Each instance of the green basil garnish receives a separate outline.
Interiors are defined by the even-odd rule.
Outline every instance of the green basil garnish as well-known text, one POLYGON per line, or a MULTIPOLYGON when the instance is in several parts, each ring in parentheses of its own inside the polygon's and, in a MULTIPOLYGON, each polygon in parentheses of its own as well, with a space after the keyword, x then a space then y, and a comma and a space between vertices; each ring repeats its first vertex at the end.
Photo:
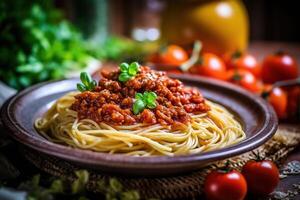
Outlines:
POLYGON ((139 67, 140 65, 136 62, 134 62, 129 65, 128 63, 123 63, 119 66, 120 68, 121 73, 120 74, 118 78, 120 80, 118 81, 125 82, 129 80, 138 73, 139 67))
POLYGON ((154 92, 144 92, 143 94, 141 93, 136 93, 135 97, 135 101, 133 105, 133 113, 136 115, 141 112, 146 108, 153 109, 157 106, 155 102, 157 97, 156 93, 154 92))
POLYGON ((80 79, 82 83, 78 83, 77 85, 77 89, 81 92, 87 91, 91 91, 97 86, 97 82, 94 80, 92 78, 89 74, 85 72, 81 72, 80 77, 80 79))

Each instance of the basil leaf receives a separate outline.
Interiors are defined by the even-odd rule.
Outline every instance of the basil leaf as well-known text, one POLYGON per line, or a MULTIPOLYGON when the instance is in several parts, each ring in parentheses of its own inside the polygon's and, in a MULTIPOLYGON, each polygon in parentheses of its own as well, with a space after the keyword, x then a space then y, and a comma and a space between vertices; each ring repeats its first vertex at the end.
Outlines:
POLYGON ((123 188, 122 184, 121 184, 117 179, 113 178, 109 180, 109 185, 111 189, 115 192, 121 192, 123 188))
POLYGON ((142 111, 145 107, 145 103, 141 100, 136 100, 133 105, 133 113, 136 115, 142 111))
POLYGON ((132 62, 134 63, 131 63, 129 67, 128 72, 130 75, 135 76, 137 73, 139 68, 139 64, 136 62, 132 62))
POLYGON ((64 186, 62 180, 57 179, 59 180, 54 180, 51 185, 50 187, 50 191, 53 193, 63 193, 64 189, 64 186))
POLYGON ((78 170, 80 171, 76 171, 75 173, 77 177, 77 178, 71 185, 72 194, 77 194, 83 191, 84 191, 87 181, 88 183, 89 177, 89 173, 85 170, 78 170))
POLYGON ((152 102, 147 103, 147 107, 151 109, 157 108, 156 107, 156 103, 154 101, 152 102))
POLYGON ((157 94, 154 92, 149 92, 149 96, 152 98, 156 99, 157 98, 157 94))
POLYGON ((83 84, 79 83, 77 85, 77 89, 81 92, 88 90, 87 89, 83 84))
POLYGON ((120 80, 118 81, 124 82, 129 81, 127 80, 131 79, 131 76, 128 74, 124 72, 120 74, 118 78, 120 80))
POLYGON ((148 92, 144 92, 143 95, 143 101, 146 102, 147 102, 149 92, 148 94, 148 92))
POLYGON ((86 86, 88 86, 90 81, 89 82, 89 77, 87 73, 85 72, 81 72, 80 75, 80 79, 82 83, 86 86))
POLYGON ((120 66, 120 71, 123 72, 127 72, 129 68, 129 67, 128 63, 121 63, 120 66))
POLYGON ((157 97, 156 93, 152 92, 145 92, 144 95, 145 100, 147 104, 151 104, 152 102, 152 105, 155 101, 157 97))
POLYGON ((97 82, 94 80, 93 79, 91 83, 90 81, 89 88, 91 90, 92 90, 97 86, 97 82))
POLYGON ((140 93, 136 93, 135 95, 135 99, 138 100, 143 100, 143 94, 140 93))

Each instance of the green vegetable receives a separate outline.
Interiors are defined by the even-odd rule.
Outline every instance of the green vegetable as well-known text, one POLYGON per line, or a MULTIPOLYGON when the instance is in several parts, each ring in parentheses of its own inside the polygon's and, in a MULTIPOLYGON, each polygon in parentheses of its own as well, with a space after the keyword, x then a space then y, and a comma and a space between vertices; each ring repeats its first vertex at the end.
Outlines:
POLYGON ((24 1, 22 0, 2 0, 0 4, 0 80, 17 89, 21 89, 42 81, 64 78, 69 71, 78 71, 85 67, 92 57, 87 47, 87 43, 82 38, 79 32, 68 22, 62 18, 62 14, 52 6, 51 1, 37 0, 24 1))
POLYGON ((78 83, 77 85, 77 89, 81 92, 86 91, 91 91, 96 87, 97 83, 95 80, 93 80, 89 74, 85 72, 81 72, 80 77, 80 79, 82 83, 78 83))
POLYGON ((136 93, 135 97, 135 101, 133 105, 133 113, 136 115, 141 112, 146 108, 153 109, 157 106, 155 102, 157 97, 156 93, 154 92, 144 92, 144 94, 138 93, 136 93))
POLYGON ((77 179, 72 183, 71 188, 73 194, 76 194, 81 193, 85 190, 85 186, 87 183, 89 179, 89 175, 88 171, 84 170, 80 170, 82 171, 76 171, 75 173, 77 177, 77 179))
POLYGON ((106 185, 104 181, 99 181, 98 184, 98 189, 103 193, 105 193, 106 200, 139 200, 140 198, 140 196, 138 192, 134 190, 124 191, 122 184, 116 179, 112 177, 106 185))
POLYGON ((26 191, 27 200, 53 200, 57 199, 72 200, 96 200, 100 199, 111 200, 139 200, 140 198, 138 191, 134 190, 125 190, 122 185, 117 179, 113 178, 107 180, 103 179, 97 182, 97 189, 95 189, 104 195, 102 196, 98 194, 96 196, 86 190, 87 185, 89 181, 89 172, 85 170, 78 170, 80 171, 75 171, 76 179, 72 182, 62 178, 48 177, 43 178, 39 175, 33 176, 31 180, 26 181, 20 184, 19 189, 22 191, 26 191))
POLYGON ((156 50, 156 46, 152 44, 147 44, 139 42, 134 41, 125 37, 109 36, 104 42, 101 46, 97 43, 91 42, 88 46, 88 47, 90 51, 93 56, 102 60, 106 60, 113 61, 117 63, 124 62, 128 62, 137 61, 141 62, 149 53, 154 51, 156 50))
POLYGON ((133 62, 129 65, 128 63, 123 63, 119 66, 120 68, 121 73, 120 74, 118 78, 120 80, 118 81, 125 82, 129 80, 138 73, 139 68, 139 64, 137 62, 133 62))
POLYGON ((119 76, 118 79, 119 77, 119 81, 124 82, 125 82, 131 79, 133 77, 131 76, 127 73, 126 72, 122 72, 119 76))

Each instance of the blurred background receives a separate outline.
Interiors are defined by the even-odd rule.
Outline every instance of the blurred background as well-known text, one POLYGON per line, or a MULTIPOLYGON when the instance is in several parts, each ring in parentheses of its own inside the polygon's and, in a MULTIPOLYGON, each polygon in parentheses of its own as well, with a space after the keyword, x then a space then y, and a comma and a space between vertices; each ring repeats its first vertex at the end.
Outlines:
MULTIPOLYGON (((8 85, 19 90, 38 82, 72 76, 78 74, 77 71, 87 67, 88 71, 93 72, 98 66, 98 61, 113 61, 117 62, 131 60, 146 61, 145 57, 158 49, 163 45, 170 44, 177 44, 187 49, 192 47, 194 40, 201 40, 203 44, 203 52, 210 52, 221 55, 227 52, 247 50, 251 42, 262 41, 291 42, 297 47, 300 40, 300 29, 296 22, 300 17, 300 12, 297 12, 297 1, 288 0, 284 2, 279 1, 237 0, 141 0, 88 0, 84 1, 76 0, 54 0, 50 1, 34 0, 25 1, 21 0, 10 1, 2 0, 0 6, 0 79, 8 85)), ((285 48, 285 44, 278 44, 276 48, 285 48)), ((262 55, 258 50, 257 56, 262 55)))
MULTIPOLYGON (((176 1, 160 0, 100 0, 91 0, 83 1, 77 0, 73 1, 65 0, 56 0, 54 4, 65 12, 67 18, 74 22, 84 33, 86 37, 90 37, 100 33, 103 35, 108 32, 112 34, 123 35, 139 40, 145 39, 138 37, 137 30, 153 28, 157 29, 160 34, 162 17, 163 13, 172 5, 182 2, 184 5, 178 9, 184 9, 191 5, 195 8, 195 4, 202 4, 213 1, 198 0, 176 1), (98 27, 101 23, 102 28, 98 27), (94 18, 91 22, 90 18, 94 18)), ((300 29, 297 23, 300 18, 300 12, 298 12, 298 2, 290 0, 283 1, 249 0, 244 0, 240 2, 245 6, 249 19, 250 29, 249 40, 283 41, 300 42, 300 29)), ((152 40, 159 39, 159 35, 154 30, 152 40)), ((174 5, 178 7, 179 5, 174 5)))
MULTIPOLYGON (((82 70, 97 75, 100 69, 116 67, 119 63, 137 61, 160 70, 165 70, 172 73, 190 73, 228 81, 238 85, 260 95, 265 94, 266 88, 272 89, 277 81, 296 79, 299 74, 298 64, 300 60, 300 36, 298 2, 290 0, 282 1, 250 0, 82 0, 13 0, 1 0, 0 8, 0 99, 5 99, 8 95, 40 82, 65 78, 77 77, 82 70), (185 70, 179 67, 185 64, 185 70), (193 53, 197 55, 192 59, 193 53)), ((293 113, 300 113, 300 87, 296 86, 290 97, 289 89, 282 91, 286 99, 293 99, 293 106, 283 105, 284 111, 289 110, 293 113)))

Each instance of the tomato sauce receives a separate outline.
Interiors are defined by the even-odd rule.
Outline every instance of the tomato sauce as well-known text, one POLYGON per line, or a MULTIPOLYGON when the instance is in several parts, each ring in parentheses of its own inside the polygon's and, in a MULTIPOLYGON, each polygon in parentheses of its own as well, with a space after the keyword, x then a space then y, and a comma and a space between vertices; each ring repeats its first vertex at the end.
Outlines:
POLYGON ((138 123, 154 124, 159 123, 163 125, 175 125, 178 123, 187 123, 191 120, 190 113, 197 114, 206 112, 210 110, 209 106, 205 102, 205 100, 200 92, 195 88, 184 87, 181 81, 167 77, 165 72, 154 71, 147 67, 140 67, 138 74, 126 82, 120 82, 118 78, 120 71, 118 70, 102 73, 103 78, 99 82, 97 87, 92 91, 85 91, 75 96, 75 101, 70 108, 77 111, 79 119, 91 119, 99 123, 102 122, 115 125, 132 125, 138 123), (156 106, 154 109, 145 109, 140 113, 136 115, 132 112, 132 107, 135 100, 134 97, 137 92, 143 93, 146 91, 151 91, 157 93, 156 106))

